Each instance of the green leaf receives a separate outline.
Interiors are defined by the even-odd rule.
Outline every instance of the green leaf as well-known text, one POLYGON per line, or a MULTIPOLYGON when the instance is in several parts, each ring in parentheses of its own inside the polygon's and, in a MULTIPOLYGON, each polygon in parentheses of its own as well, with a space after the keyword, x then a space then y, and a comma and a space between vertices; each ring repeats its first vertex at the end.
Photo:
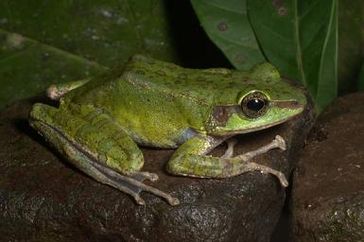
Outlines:
POLYGON ((146 0, 142 1, 122 0, 117 1, 107 0, 100 1, 40 0, 29 1, 25 0, 1 0, 0 6, 0 109, 7 103, 17 99, 32 96, 44 90, 50 83, 75 80, 87 77, 106 69, 111 66, 125 62, 130 56, 136 53, 149 54, 157 58, 169 61, 175 61, 177 57, 174 46, 174 41, 169 33, 169 24, 163 0, 146 0))
POLYGON ((32 96, 46 89, 50 84, 79 79, 98 73, 108 68, 78 56, 38 42, 15 33, 7 32, 0 29, 0 82, 1 86, 0 91, 0 109, 7 103, 15 100, 32 96))
POLYGON ((248 19, 245 0, 229 0, 225 1, 215 0, 191 0, 194 9, 204 29, 212 41, 221 49, 232 64, 238 69, 249 69, 254 65, 265 60, 264 56, 261 52, 248 19))
POLYGON ((305 1, 292 0, 288 1, 275 1, 249 0, 248 5, 249 16, 255 32, 264 53, 268 60, 277 66, 283 74, 290 78, 297 79, 301 81, 309 90, 315 100, 319 110, 326 106, 332 100, 337 96, 338 92, 338 0, 326 1, 315 0, 305 1))
POLYGON ((96 1, 80 0, 76 1, 64 0, 33 0, 31 5, 28 0, 1 0, 0 5, 0 28, 7 31, 16 33, 85 58, 107 66, 111 66, 128 59, 129 56, 138 52, 148 53, 166 59, 173 59, 175 54, 168 30, 169 28, 163 1, 159 0, 145 0, 141 1, 129 0, 122 0, 116 1, 110 0, 96 1))

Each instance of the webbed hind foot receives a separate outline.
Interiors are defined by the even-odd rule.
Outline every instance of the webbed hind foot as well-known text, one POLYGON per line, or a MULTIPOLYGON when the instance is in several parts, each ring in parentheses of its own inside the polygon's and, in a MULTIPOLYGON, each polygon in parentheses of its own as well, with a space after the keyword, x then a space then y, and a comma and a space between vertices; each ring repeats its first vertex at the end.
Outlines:
POLYGON ((78 161, 82 160, 86 162, 78 162, 77 167, 101 183, 109 185, 119 190, 132 196, 138 205, 145 205, 145 201, 141 198, 140 193, 144 191, 151 193, 157 196, 165 199, 170 205, 174 206, 180 203, 178 199, 173 197, 169 194, 162 191, 154 187, 147 185, 142 182, 145 180, 155 181, 158 179, 158 175, 154 173, 146 172, 136 172, 125 175, 123 175, 91 159, 86 155, 79 151, 73 146, 69 145, 64 147, 65 153, 70 157, 77 157, 78 161))

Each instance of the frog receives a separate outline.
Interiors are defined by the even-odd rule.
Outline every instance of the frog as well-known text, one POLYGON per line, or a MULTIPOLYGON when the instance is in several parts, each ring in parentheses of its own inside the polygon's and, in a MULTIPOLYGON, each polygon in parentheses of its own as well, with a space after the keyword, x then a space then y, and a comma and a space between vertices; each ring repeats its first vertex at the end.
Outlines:
POLYGON ((134 55, 123 66, 119 66, 99 75, 82 80, 52 85, 47 89, 48 97, 57 101, 59 105, 49 105, 35 102, 29 116, 29 124, 52 146, 75 167, 97 181, 115 188, 131 196, 138 205, 146 205, 140 192, 147 192, 166 200, 171 206, 181 204, 178 198, 149 184, 158 180, 158 174, 142 170, 145 161, 140 146, 156 147, 162 149, 176 149, 165 166, 166 171, 172 175, 197 178, 221 179, 237 176, 244 173, 257 171, 277 178, 282 187, 288 187, 288 182, 284 174, 280 171, 253 161, 253 158, 274 149, 286 150, 286 142, 279 134, 270 142, 254 150, 234 156, 234 148, 237 142, 236 136, 261 130, 286 122, 302 112, 306 104, 306 97, 301 88, 285 81, 275 67, 268 63, 261 63, 246 71, 222 68, 192 69, 142 55, 134 55), (220 156, 213 156, 209 153, 224 142, 228 143, 225 153, 220 156))

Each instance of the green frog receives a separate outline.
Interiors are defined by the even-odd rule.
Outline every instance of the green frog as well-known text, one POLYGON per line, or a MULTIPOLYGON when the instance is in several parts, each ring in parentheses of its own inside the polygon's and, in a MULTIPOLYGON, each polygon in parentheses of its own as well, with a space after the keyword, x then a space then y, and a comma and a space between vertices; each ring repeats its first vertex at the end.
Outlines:
POLYGON ((201 69, 191 69, 136 54, 123 67, 114 69, 103 74, 89 79, 51 86, 48 90, 48 97, 59 101, 59 106, 55 107, 39 103, 34 104, 29 119, 31 125, 68 160, 75 166, 99 182, 109 185, 132 196, 138 205, 146 204, 140 195, 142 191, 149 192, 165 199, 171 205, 179 205, 179 200, 168 193, 144 183, 145 180, 154 181, 158 179, 157 174, 141 170, 144 163, 143 155, 138 145, 165 148, 177 148, 165 168, 170 173, 176 175, 203 178, 227 178, 251 171, 257 171, 274 175, 285 188, 288 184, 285 175, 280 171, 251 161, 253 157, 267 152, 272 149, 285 149, 285 141, 278 134, 273 141, 255 150, 234 156, 235 135, 258 131, 285 122, 303 111, 307 99, 302 90, 283 81, 278 71, 269 63, 259 64, 249 71, 230 70, 223 68, 201 69), (220 157, 208 155, 211 150, 225 141, 228 145, 225 153, 220 157))

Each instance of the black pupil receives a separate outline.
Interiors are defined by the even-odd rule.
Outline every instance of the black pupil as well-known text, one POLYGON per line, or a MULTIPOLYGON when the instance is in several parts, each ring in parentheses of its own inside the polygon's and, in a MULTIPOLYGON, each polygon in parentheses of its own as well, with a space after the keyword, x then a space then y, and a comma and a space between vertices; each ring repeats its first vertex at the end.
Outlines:
POLYGON ((253 99, 248 101, 247 104, 247 108, 250 110, 257 112, 261 110, 265 105, 265 104, 264 100, 258 99, 259 98, 255 98, 253 99))

